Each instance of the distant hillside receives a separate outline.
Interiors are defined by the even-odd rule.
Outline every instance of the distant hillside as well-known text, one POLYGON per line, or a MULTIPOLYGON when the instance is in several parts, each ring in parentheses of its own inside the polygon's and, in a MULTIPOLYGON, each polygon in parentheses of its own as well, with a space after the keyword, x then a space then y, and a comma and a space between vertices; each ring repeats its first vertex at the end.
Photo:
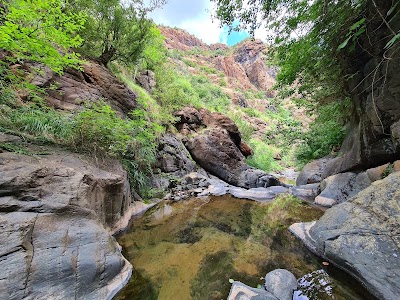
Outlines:
MULTIPOLYGON (((219 87, 231 100, 231 104, 224 112, 236 122, 244 135, 244 139, 253 146, 260 141, 268 145, 277 161, 289 154, 289 144, 294 143, 297 135, 307 128, 311 120, 305 113, 303 109, 298 109, 289 99, 281 100, 277 99, 274 87, 276 81, 277 67, 273 65, 267 45, 260 40, 254 40, 248 39, 232 47, 220 43, 211 45, 206 44, 196 37, 182 29, 159 26, 159 28, 165 37, 165 44, 176 67, 180 72, 189 74, 193 76, 204 76, 214 85, 219 87), (288 132, 296 133, 291 135, 283 134, 288 132)), ((280 162, 281 167, 285 167, 289 164, 280 162)), ((287 159, 291 161, 292 157, 287 159)))

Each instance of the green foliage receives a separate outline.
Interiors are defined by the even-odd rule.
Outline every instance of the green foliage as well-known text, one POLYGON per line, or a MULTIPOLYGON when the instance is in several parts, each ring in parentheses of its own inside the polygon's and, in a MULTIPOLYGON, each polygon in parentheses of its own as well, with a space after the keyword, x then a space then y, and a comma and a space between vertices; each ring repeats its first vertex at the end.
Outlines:
POLYGON ((227 85, 227 82, 225 78, 220 78, 219 81, 219 86, 224 87, 228 86, 227 85))
POLYGON ((121 159, 128 172, 132 184, 137 188, 143 188, 146 183, 147 175, 151 173, 151 167, 155 160, 156 146, 157 148, 156 139, 162 129, 156 124, 147 121, 144 110, 135 110, 130 115, 130 119, 123 119, 118 117, 111 107, 103 103, 99 103, 87 108, 76 117, 74 129, 74 146, 82 151, 90 153, 95 156, 106 154, 121 159))
POLYGON ((156 72, 157 87, 154 95, 160 105, 167 111, 171 113, 176 110, 183 106, 193 105, 199 108, 199 101, 198 96, 196 93, 187 77, 179 74, 174 70, 172 66, 166 63, 166 64, 159 68, 158 68, 156 72))
POLYGON ((194 68, 198 67, 198 64, 192 60, 186 59, 182 59, 183 62, 188 66, 194 68))
POLYGON ((394 171, 395 171, 394 166, 393 162, 392 164, 391 162, 385 169, 382 174, 382 179, 387 177, 388 176, 394 171))
POLYGON ((193 106, 197 108, 203 107, 213 111, 223 111, 230 103, 230 101, 226 94, 221 89, 221 88, 211 83, 209 79, 204 75, 195 76, 186 74, 184 75, 180 74, 174 70, 173 66, 166 63, 158 68, 156 72, 157 86, 154 96, 163 109, 171 113, 184 106, 193 106))
POLYGON ((313 159, 320 158, 329 154, 336 148, 338 148, 344 139, 346 132, 346 127, 344 126, 343 115, 344 115, 343 110, 349 109, 349 103, 347 106, 340 103, 333 103, 320 107, 318 110, 318 115, 314 122, 312 123, 308 132, 304 134, 304 141, 296 151, 296 157, 300 164, 304 164, 313 159))
POLYGON ((227 114, 235 123, 238 127, 244 141, 248 143, 248 141, 249 143, 254 132, 254 129, 249 122, 244 119, 242 114, 240 112, 236 111, 231 111, 233 112, 228 112, 227 114))
POLYGON ((205 66, 201 66, 200 69, 206 73, 209 74, 216 74, 219 72, 216 69, 208 66, 203 65, 205 66))
POLYGON ((248 165, 255 167, 255 168, 263 170, 267 172, 275 171, 280 169, 279 165, 274 159, 274 154, 270 146, 264 142, 258 139, 251 139, 249 143, 255 153, 252 156, 248 157, 246 161, 248 165))
POLYGON ((81 112, 76 115, 59 112, 45 106, 31 105, 11 108, 8 104, 10 99, 0 98, 0 131, 18 134, 30 139, 59 144, 92 155, 96 158, 114 157, 122 161, 128 172, 131 184, 137 189, 143 188, 147 182, 147 177, 152 171, 151 167, 155 159, 155 152, 157 148, 157 137, 163 132, 163 128, 158 124, 148 121, 148 117, 144 110, 136 110, 131 113, 129 118, 124 119, 117 116, 110 106, 104 103, 95 104, 88 106, 81 112))
POLYGON ((251 107, 246 107, 248 108, 243 108, 242 111, 246 113, 248 116, 253 117, 259 118, 263 118, 263 114, 259 111, 251 107))
POLYGON ((3 20, 0 24, 0 49, 7 51, 7 59, 9 62, 16 63, 28 60, 34 62, 43 63, 57 73, 61 73, 65 67, 79 67, 80 63, 79 56, 75 53, 70 51, 71 48, 77 47, 81 44, 82 40, 76 33, 83 27, 84 21, 83 15, 79 13, 66 13, 62 10, 69 3, 61 0, 33 0, 29 1, 19 0, 11 0, 4 3, 5 7, 4 11, 3 20))
MULTIPOLYGON (((6 102, 0 101, 0 131, 6 131, 18 133, 23 133, 31 136, 43 141, 52 142, 63 144, 67 144, 73 132, 74 120, 72 116, 57 112, 53 109, 46 107, 41 107, 33 104, 16 108, 11 108, 8 104, 9 98, 6 102)), ((10 93, 10 98, 15 99, 11 94, 10 93)))
POLYGON ((167 54, 166 49, 164 45, 164 36, 162 36, 160 30, 154 25, 150 27, 145 44, 143 52, 141 55, 142 61, 141 66, 143 69, 147 69, 154 70, 165 61, 167 54))
MULTIPOLYGON (((144 54, 152 56, 152 51, 151 47, 147 46, 147 54, 145 49, 148 41, 154 39, 158 45, 159 36, 151 20, 147 19, 147 14, 166 2, 162 0, 156 0, 151 2, 150 6, 146 6, 142 0, 129 1, 122 4, 119 0, 71 0, 70 9, 75 12, 79 11, 84 12, 87 16, 87 21, 85 27, 81 32, 84 41, 81 50, 86 55, 96 58, 104 65, 116 60, 127 65, 137 64, 144 54)), ((155 58, 156 62, 160 58, 155 58)))
POLYGON ((171 111, 160 105, 152 95, 151 95, 145 90, 133 82, 133 81, 127 70, 120 66, 114 63, 113 62, 110 66, 115 76, 123 82, 130 88, 138 94, 137 102, 143 107, 146 112, 150 122, 152 122, 161 126, 167 126, 174 122, 174 118, 171 113, 171 111))
POLYGON ((191 76, 191 83, 195 91, 202 106, 212 111, 225 112, 230 103, 230 100, 226 94, 222 90, 219 86, 212 84, 208 78, 203 75, 198 76, 191 76))

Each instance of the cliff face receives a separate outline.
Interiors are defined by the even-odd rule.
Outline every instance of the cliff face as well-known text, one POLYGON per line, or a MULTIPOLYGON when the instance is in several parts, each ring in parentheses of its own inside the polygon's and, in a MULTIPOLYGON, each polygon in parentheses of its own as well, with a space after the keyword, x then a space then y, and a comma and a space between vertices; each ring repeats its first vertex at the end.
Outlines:
MULTIPOLYGON (((0 282, 0 299, 36 299, 46 297, 53 299, 111 299, 130 277, 132 267, 123 257, 117 244, 110 232, 133 205, 129 185, 126 174, 117 162, 113 162, 108 170, 100 168, 83 157, 63 151, 46 147, 46 151, 53 151, 51 155, 36 157, 7 152, 0 153, 0 242, 2 246, 0 251, 2 275, 0 282)), ((16 139, 6 135, 0 135, 0 140, 7 142, 11 139, 16 139)))
MULTIPOLYGON (((47 145, 43 146, 26 143, 18 137, 0 133, 0 143, 24 149, 21 153, 0 149, 0 245, 0 267, 3 272, 0 278, 0 299, 41 299, 47 297, 53 299, 111 299, 128 280, 132 271, 132 266, 124 259, 119 246, 111 234, 126 226, 134 211, 146 205, 134 203, 126 173, 118 161, 101 160, 76 154, 47 145)), ((41 75, 34 78, 32 83, 44 88, 53 87, 47 99, 48 103, 58 109, 72 111, 81 109, 84 101, 94 102, 103 101, 109 104, 122 116, 137 107, 137 95, 118 81, 107 69, 93 62, 88 62, 81 71, 68 70, 61 77, 46 69, 41 75)))
MULTIPOLYGON (((391 29, 383 22, 374 6, 371 3, 367 10, 367 20, 370 20, 366 31, 374 33, 361 38, 355 52, 357 55, 351 53, 343 59, 347 74, 355 74, 353 79, 349 81, 349 89, 354 107, 353 115, 350 126, 349 132, 341 148, 341 155, 328 165, 325 176, 350 170, 365 169, 395 160, 400 158, 400 80, 398 74, 400 67, 400 56, 398 43, 389 49, 385 49, 386 44, 393 36, 392 31, 397 32, 400 28, 400 18, 399 14, 390 22, 391 29)), ((391 6, 391 1, 379 2, 379 9, 382 15, 386 16, 391 6)))
POLYGON ((266 91, 272 88, 275 83, 276 68, 272 67, 267 67, 267 54, 268 50, 265 44, 258 40, 253 41, 247 40, 235 47, 231 48, 223 44, 208 45, 204 43, 196 37, 181 29, 176 29, 165 27, 160 27, 162 34, 166 37, 165 42, 167 49, 171 50, 175 49, 183 52, 197 50, 198 54, 191 58, 197 63, 202 66, 212 67, 224 73, 228 80, 229 87, 233 90, 238 89, 262 90, 266 91), (206 52, 213 53, 210 57, 204 54, 206 52))

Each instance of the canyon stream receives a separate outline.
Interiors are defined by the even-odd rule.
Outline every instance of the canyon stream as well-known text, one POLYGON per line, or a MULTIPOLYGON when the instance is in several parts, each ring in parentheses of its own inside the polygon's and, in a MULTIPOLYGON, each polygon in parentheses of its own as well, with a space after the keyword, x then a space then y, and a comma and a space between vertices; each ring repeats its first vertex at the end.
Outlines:
POLYGON ((123 249, 124 256, 130 261, 134 268, 133 274, 129 284, 114 298, 118 300, 153 300, 226 299, 229 293, 232 279, 256 287, 263 284, 263 276, 274 269, 281 268, 287 269, 298 278, 305 276, 302 294, 297 299, 318 299, 356 300, 369 299, 361 287, 350 278, 332 266, 313 255, 287 229, 293 223, 317 220, 324 213, 319 209, 311 206, 290 195, 282 195, 270 202, 264 203, 234 198, 227 196, 198 198, 178 202, 164 201, 159 203, 137 219, 133 220, 129 230, 120 235, 117 239, 123 249))

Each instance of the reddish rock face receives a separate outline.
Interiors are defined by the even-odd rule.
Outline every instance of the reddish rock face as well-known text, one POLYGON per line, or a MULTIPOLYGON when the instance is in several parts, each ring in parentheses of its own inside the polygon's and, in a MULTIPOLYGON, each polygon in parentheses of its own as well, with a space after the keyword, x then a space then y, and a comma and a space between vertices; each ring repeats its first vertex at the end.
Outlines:
MULTIPOLYGON (((221 128, 225 130, 236 147, 241 151, 239 147, 242 143, 241 139, 241 135, 237 126, 230 118, 220 113, 210 111, 206 109, 202 109, 198 110, 192 107, 186 107, 181 110, 175 113, 174 116, 178 117, 179 121, 175 125, 180 133, 186 136, 190 134, 198 133, 201 129, 208 128, 221 128)), ((246 155, 250 151, 245 150, 246 155)))
POLYGON ((165 42, 167 49, 175 49, 183 51, 187 51, 194 47, 200 47, 206 49, 208 46, 198 38, 181 29, 176 29, 167 27, 159 26, 161 32, 166 38, 165 42))
POLYGON ((249 156, 253 155, 254 152, 253 151, 251 147, 242 141, 239 146, 239 148, 241 152, 245 157, 249 157, 249 156))
POLYGON ((159 27, 162 34, 166 37, 165 44, 168 50, 174 49, 182 51, 188 51, 193 49, 194 47, 206 53, 214 51, 215 54, 210 56, 205 54, 198 53, 194 61, 200 65, 207 65, 221 71, 227 76, 229 84, 232 88, 249 89, 260 89, 266 91, 272 88, 275 84, 276 68, 267 66, 267 47, 261 40, 247 40, 232 48, 220 43, 209 45, 206 44, 196 37, 181 29, 177 29, 165 27, 159 27))
POLYGON ((113 108, 120 113, 127 114, 137 107, 136 99, 137 95, 118 80, 111 73, 107 68, 94 62, 88 62, 83 67, 83 71, 71 69, 65 71, 61 77, 47 68, 43 69, 43 75, 37 76, 32 80, 32 84, 42 87, 47 88, 55 85, 55 89, 49 90, 47 99, 48 103, 58 109, 71 110, 75 110, 80 108, 84 102, 98 102, 103 100, 109 104, 113 108))
POLYGON ((234 57, 227 57, 219 56, 214 59, 215 68, 223 72, 228 78, 231 84, 236 84, 245 89, 249 89, 253 88, 253 87, 242 65, 241 65, 235 61, 234 57), (238 82, 232 82, 232 79, 236 79, 238 82))

